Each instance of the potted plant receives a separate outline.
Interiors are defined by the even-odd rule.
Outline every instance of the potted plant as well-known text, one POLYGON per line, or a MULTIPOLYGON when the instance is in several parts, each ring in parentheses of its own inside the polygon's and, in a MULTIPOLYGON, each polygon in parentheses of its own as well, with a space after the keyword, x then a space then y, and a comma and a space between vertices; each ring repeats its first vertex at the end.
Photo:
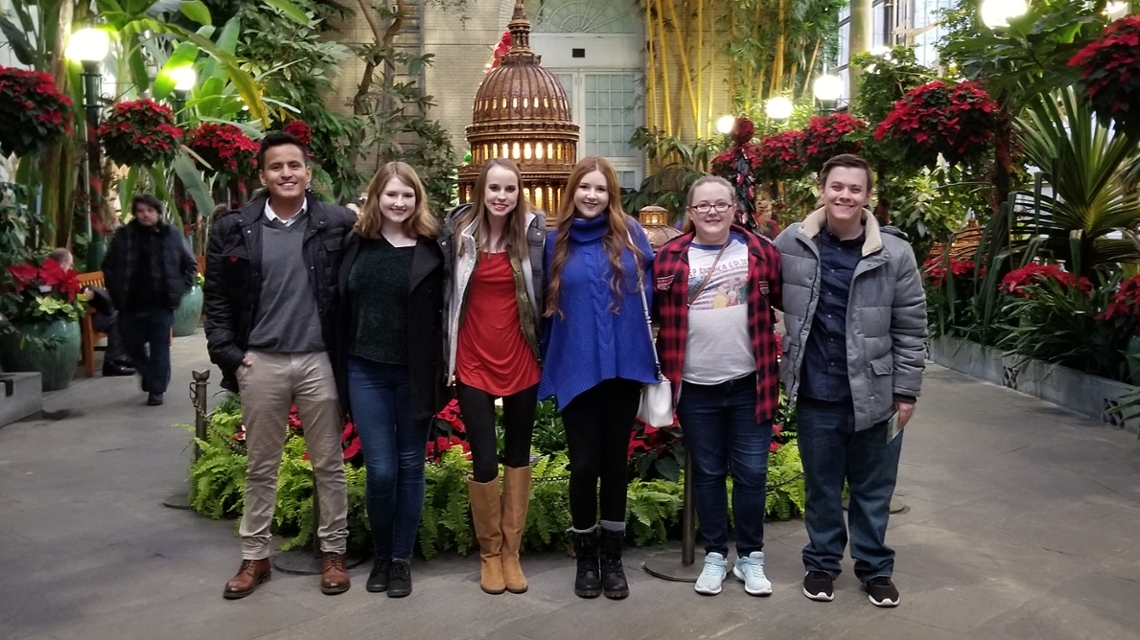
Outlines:
POLYGON ((1109 323, 1128 337, 1125 353, 1130 381, 1135 385, 1140 385, 1140 276, 1135 276, 1122 282, 1117 290, 1112 294, 1104 311, 1097 316, 1097 320, 1109 323))
POLYGON ((86 310, 86 302, 80 295, 81 287, 74 269, 65 270, 52 259, 36 260, 32 259, 7 267, 0 303, 0 310, 11 322, 0 334, 0 362, 7 371, 35 371, 41 373, 43 392, 63 389, 69 385, 80 357, 80 333, 78 320, 86 310))
POLYGON ((192 335, 196 329, 201 316, 204 302, 202 287, 204 276, 199 272, 195 277, 195 283, 191 288, 182 298, 179 307, 175 309, 172 329, 174 337, 180 337, 192 335))
POLYGON ((1105 121, 1112 121, 1117 129, 1135 139, 1140 139, 1140 114, 1135 106, 1140 103, 1140 13, 1122 18, 1110 24, 1104 29, 1102 38, 1084 47, 1069 62, 1069 66, 1080 68, 1084 85, 1096 112, 1105 121))
POLYGON ((804 145, 805 166, 812 170, 822 167, 825 162, 836 155, 845 154, 859 154, 862 149, 861 133, 867 129, 867 122, 845 113, 837 113, 827 116, 813 116, 805 130, 804 145))
POLYGON ((976 161, 987 151, 998 123, 998 105, 974 82, 950 84, 940 81, 933 81, 913 89, 894 105, 887 117, 875 128, 874 138, 877 142, 889 137, 897 141, 907 162, 921 166, 934 167, 940 154, 949 163, 968 163, 976 161))
POLYGON ((110 115, 98 129, 99 138, 108 157, 119 165, 148 167, 165 164, 173 160, 178 153, 183 132, 175 125, 173 112, 167 107, 148 99, 121 102, 115 105, 110 115))
POLYGON ((0 122, 4 123, 0 128, 0 156, 16 155, 21 156, 36 152, 59 140, 70 131, 73 104, 70 98, 60 92, 50 74, 0 66, 0 122))
POLYGON ((227 202, 240 202, 246 198, 247 181, 253 178, 257 171, 256 162, 259 145, 234 124, 206 122, 189 131, 185 140, 186 145, 197 157, 198 163, 208 178, 213 178, 215 188, 232 189, 232 193, 220 200, 227 202))

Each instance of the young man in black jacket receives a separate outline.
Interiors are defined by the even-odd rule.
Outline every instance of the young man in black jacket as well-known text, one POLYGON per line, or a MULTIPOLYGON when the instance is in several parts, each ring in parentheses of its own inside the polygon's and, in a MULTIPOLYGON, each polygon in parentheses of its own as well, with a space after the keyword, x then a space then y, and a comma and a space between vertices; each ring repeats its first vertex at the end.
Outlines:
POLYGON ((274 512, 278 473, 286 437, 285 425, 292 404, 296 404, 313 468, 320 507, 317 535, 322 549, 321 592, 330 595, 346 592, 350 584, 344 561, 347 536, 347 496, 340 437, 344 423, 333 370, 337 281, 345 239, 356 219, 346 208, 323 203, 306 191, 312 175, 306 148, 295 136, 274 132, 263 139, 258 159, 259 177, 267 193, 215 223, 210 237, 204 290, 208 347, 211 360, 223 370, 222 387, 240 392, 248 458, 244 513, 240 528, 243 560, 236 576, 225 584, 224 598, 235 599, 250 595, 269 575, 270 529, 274 512))
POLYGON ((117 323, 124 345, 142 379, 142 390, 148 393, 147 405, 161 405, 171 376, 170 337, 174 311, 193 284, 198 269, 183 233, 162 221, 163 206, 159 200, 150 194, 140 194, 132 200, 133 219, 116 231, 102 265, 105 281, 115 309, 119 310, 117 323))

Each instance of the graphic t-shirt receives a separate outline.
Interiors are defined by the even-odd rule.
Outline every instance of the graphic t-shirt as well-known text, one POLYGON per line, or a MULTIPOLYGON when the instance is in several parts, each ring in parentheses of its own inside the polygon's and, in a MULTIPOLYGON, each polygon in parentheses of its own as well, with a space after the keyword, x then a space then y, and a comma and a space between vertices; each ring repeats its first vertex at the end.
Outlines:
POLYGON ((744 238, 733 233, 719 261, 715 260, 722 247, 718 245, 702 245, 692 242, 688 253, 690 269, 686 301, 696 291, 716 261, 716 267, 704 288, 688 309, 688 326, 682 380, 696 384, 711 385, 739 378, 754 372, 756 367, 748 325, 748 249, 744 238))

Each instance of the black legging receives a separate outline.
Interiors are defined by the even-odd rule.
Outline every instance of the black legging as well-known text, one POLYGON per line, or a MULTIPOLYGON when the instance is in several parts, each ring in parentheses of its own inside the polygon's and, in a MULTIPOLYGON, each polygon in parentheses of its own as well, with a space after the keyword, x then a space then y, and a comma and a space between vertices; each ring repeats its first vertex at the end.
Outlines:
POLYGON ((599 511, 602 521, 625 522, 628 477, 627 464, 629 439, 634 426, 640 397, 641 383, 624 379, 604 380, 576 397, 561 411, 568 445, 570 478, 569 485, 569 497, 573 528, 579 530, 589 529, 597 524, 599 511))
MULTIPOLYGON (((457 397, 461 413, 467 432, 467 438, 472 456, 474 481, 481 483, 489 482, 498 476, 497 442, 495 427, 494 400, 498 397, 479 389, 465 385, 457 380, 457 397)), ((503 463, 509 467, 521 468, 529 465, 531 441, 537 402, 537 384, 511 395, 503 397, 504 437, 503 463)))

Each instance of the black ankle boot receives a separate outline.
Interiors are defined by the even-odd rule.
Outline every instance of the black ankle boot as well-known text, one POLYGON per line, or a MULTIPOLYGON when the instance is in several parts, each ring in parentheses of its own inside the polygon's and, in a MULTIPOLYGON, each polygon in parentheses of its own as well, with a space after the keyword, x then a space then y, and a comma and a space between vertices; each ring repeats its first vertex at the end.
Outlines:
POLYGON ((601 594, 602 588, 599 571, 598 541, 596 531, 591 531, 586 533, 572 532, 574 549, 577 561, 577 567, 574 591, 577 596, 584 598, 596 598, 601 594))
POLYGON ((623 570, 622 557, 624 531, 612 531, 602 528, 600 532, 600 567, 602 575, 602 584, 605 597, 612 599, 622 599, 628 597, 629 591, 627 580, 623 570))

